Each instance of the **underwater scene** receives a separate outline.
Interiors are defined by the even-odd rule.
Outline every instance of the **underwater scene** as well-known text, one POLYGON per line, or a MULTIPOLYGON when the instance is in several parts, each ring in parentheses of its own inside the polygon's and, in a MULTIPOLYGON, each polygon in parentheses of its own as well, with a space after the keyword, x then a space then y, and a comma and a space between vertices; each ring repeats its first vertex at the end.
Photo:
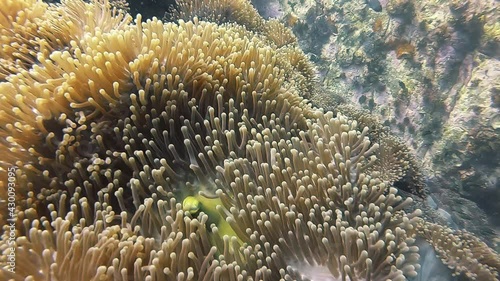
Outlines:
POLYGON ((1 0, 0 11, 0 280, 87 280, 308 281, 500 281, 500 6, 499 0, 59 0, 1 0))

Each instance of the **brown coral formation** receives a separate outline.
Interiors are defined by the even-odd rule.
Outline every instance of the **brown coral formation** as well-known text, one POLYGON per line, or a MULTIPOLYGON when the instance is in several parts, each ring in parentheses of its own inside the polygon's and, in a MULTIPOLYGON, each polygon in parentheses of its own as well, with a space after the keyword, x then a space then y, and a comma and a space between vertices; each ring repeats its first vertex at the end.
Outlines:
MULTIPOLYGON (((121 24, 126 16, 120 14, 117 26, 107 29, 86 23, 78 37, 63 49, 36 53, 37 63, 18 73, 8 74, 0 87, 0 149, 5 158, 0 164, 2 171, 17 163, 17 189, 16 258, 21 261, 12 272, 5 258, 12 251, 7 244, 11 229, 4 227, 0 247, 2 253, 1 279, 56 280, 306 280, 318 278, 317 273, 340 280, 404 280, 415 275, 418 268, 418 249, 414 244, 421 211, 405 212, 413 199, 401 197, 392 184, 408 170, 409 161, 396 152, 398 145, 385 136, 382 141, 360 121, 312 107, 300 93, 308 88, 296 81, 311 79, 312 72, 300 51, 279 46, 264 33, 234 24, 217 24, 196 19, 166 23, 154 19, 143 22, 139 16, 133 24, 121 24)), ((87 4, 79 0, 69 0, 52 8, 61 11, 46 17, 79 15, 92 6, 95 12, 108 5, 108 1, 97 1, 87 4)), ((103 14, 99 12, 92 23, 100 22, 103 14)), ((111 9, 104 9, 106 15, 116 18, 111 9)))

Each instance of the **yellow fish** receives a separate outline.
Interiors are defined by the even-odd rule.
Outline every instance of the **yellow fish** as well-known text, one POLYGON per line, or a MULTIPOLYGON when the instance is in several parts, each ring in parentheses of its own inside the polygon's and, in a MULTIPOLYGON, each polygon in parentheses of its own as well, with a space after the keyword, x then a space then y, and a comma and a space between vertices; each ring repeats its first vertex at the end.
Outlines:
MULTIPOLYGON (((226 235, 230 237, 236 237, 238 240, 238 242, 241 246, 243 243, 231 226, 223 217, 217 209, 217 206, 222 206, 222 201, 218 198, 209 198, 199 194, 192 196, 187 196, 183 201, 182 205, 183 211, 191 213, 192 215, 196 215, 197 213, 201 212, 205 213, 208 217, 207 226, 214 224, 216 225, 218 231, 218 235, 222 238, 226 235)), ((214 244, 214 241, 210 241, 214 244)))

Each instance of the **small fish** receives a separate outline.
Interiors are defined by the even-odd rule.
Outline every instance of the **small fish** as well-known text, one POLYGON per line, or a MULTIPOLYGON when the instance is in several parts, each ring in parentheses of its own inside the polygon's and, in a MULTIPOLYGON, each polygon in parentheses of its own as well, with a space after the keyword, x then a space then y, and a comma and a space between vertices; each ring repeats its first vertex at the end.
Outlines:
POLYGON ((368 6, 368 7, 377 12, 378 12, 382 11, 382 7, 379 0, 365 0, 365 1, 368 6))

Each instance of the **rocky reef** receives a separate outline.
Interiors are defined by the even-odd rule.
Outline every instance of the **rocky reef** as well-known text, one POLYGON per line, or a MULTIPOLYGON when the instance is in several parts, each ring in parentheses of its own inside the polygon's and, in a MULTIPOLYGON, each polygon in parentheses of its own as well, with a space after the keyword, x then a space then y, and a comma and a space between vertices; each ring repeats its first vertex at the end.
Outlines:
MULTIPOLYGON (((352 104, 364 109, 376 116, 382 124, 404 140, 421 161, 431 193, 431 203, 455 227, 468 229, 490 241, 495 241, 498 236, 500 204, 499 161, 499 72, 500 28, 497 1, 382 0, 378 1, 293 1, 281 1, 280 11, 282 20, 297 34, 299 43, 312 60, 318 63, 322 84, 334 98, 333 104, 352 104)), ((318 106, 329 107, 333 98, 322 95, 315 100, 318 106)))

